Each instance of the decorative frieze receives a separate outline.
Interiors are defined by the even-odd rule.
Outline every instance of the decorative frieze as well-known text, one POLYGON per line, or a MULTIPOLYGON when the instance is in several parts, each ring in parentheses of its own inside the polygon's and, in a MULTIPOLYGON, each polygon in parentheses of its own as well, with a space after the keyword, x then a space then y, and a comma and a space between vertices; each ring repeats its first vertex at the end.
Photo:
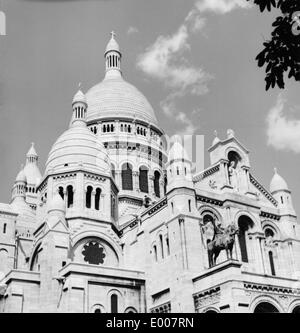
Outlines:
POLYGON ((171 304, 172 303, 168 302, 166 303, 165 303, 161 305, 151 309, 150 312, 153 313, 171 313, 171 304))
POLYGON ((220 287, 218 286, 216 287, 215 287, 193 295, 195 307, 196 312, 199 308, 211 305, 220 301, 221 294, 220 287))
POLYGON ((207 177, 212 175, 220 170, 220 164, 213 166, 202 172, 194 177, 193 180, 194 183, 201 181, 207 177))
POLYGON ((266 197, 276 208, 278 205, 278 204, 274 197, 251 175, 253 174, 249 174, 250 180, 250 182, 266 197))

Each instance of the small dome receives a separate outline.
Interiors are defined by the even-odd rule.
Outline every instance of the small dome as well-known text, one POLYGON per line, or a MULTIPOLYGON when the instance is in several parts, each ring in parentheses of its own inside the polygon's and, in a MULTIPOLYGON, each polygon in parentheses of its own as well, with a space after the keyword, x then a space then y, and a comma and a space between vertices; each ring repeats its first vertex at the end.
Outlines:
POLYGON ((86 97, 84 93, 80 90, 78 90, 78 91, 75 95, 73 99, 72 104, 82 102, 80 103, 84 103, 87 104, 86 97))
POLYGON ((176 137, 175 141, 168 153, 168 162, 170 163, 171 161, 178 160, 184 160, 188 162, 190 162, 190 159, 186 151, 183 146, 182 146, 180 137, 176 137))
POLYGON ((115 35, 115 33, 113 32, 111 32, 111 38, 107 45, 106 49, 105 54, 110 51, 115 51, 120 52, 120 48, 118 43, 117 42, 114 37, 115 35))
POLYGON ((61 197, 57 192, 50 201, 48 205, 48 212, 53 211, 60 211, 65 212, 65 203, 61 197))
POLYGON ((18 174, 16 178, 16 182, 21 182, 26 183, 27 180, 26 177, 23 167, 23 166, 22 164, 21 169, 18 174))
POLYGON ((277 169, 275 167, 274 172, 275 172, 273 177, 270 183, 270 192, 273 193, 279 191, 289 190, 286 181, 277 173, 277 169))
POLYGON ((106 174, 110 174, 110 161, 106 150, 102 144, 94 134, 85 126, 83 127, 71 127, 60 136, 54 144, 48 156, 48 159, 46 163, 46 172, 57 171, 65 172, 68 168, 83 167, 95 172, 100 172, 106 174))

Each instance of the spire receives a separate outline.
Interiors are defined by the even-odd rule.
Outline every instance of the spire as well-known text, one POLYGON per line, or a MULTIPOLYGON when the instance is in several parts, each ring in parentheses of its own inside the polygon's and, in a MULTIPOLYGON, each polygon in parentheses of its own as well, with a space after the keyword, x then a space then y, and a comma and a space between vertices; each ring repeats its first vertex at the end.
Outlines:
POLYGON ((71 126, 85 126, 86 124, 87 103, 85 94, 81 91, 81 83, 79 83, 79 89, 77 93, 75 95, 72 102, 73 113, 72 124, 71 126))
POLYGON ((122 54, 121 54, 119 46, 115 38, 116 33, 113 30, 111 33, 111 38, 107 45, 105 53, 106 69, 106 77, 116 76, 120 76, 121 74, 121 60, 122 54))

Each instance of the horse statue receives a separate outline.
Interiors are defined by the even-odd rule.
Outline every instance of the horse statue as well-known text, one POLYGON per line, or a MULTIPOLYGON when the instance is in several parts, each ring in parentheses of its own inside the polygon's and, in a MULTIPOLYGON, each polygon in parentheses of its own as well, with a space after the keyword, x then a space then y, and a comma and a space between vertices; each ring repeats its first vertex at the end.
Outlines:
POLYGON ((213 240, 211 241, 207 244, 208 250, 209 263, 210 267, 214 266, 219 255, 222 250, 226 250, 227 257, 228 259, 232 259, 232 252, 235 239, 235 235, 238 234, 238 229, 234 224, 230 224, 225 228, 217 228, 215 225, 215 232, 213 240))

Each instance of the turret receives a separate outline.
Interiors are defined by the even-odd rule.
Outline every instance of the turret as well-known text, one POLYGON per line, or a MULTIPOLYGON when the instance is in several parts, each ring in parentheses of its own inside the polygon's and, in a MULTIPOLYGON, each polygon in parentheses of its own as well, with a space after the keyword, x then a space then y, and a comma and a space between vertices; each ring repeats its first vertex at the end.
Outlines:
POLYGON ((278 203, 278 207, 281 211, 282 216, 283 215, 291 215, 296 216, 295 211, 292 202, 291 191, 290 191, 286 182, 283 178, 283 177, 279 175, 276 168, 274 168, 274 175, 270 183, 270 191, 271 193, 277 201, 278 203))
POLYGON ((192 163, 189 158, 186 151, 181 143, 181 139, 178 135, 174 141, 174 143, 169 152, 168 157, 168 161, 166 165, 168 175, 168 179, 167 192, 168 192, 177 187, 193 187, 191 171, 192 163))
POLYGON ((73 111, 73 116, 71 126, 79 126, 83 127, 86 126, 86 121, 87 103, 86 98, 83 92, 79 89, 77 93, 75 95, 73 99, 72 105, 73 111))
POLYGON ((26 180, 26 176, 24 172, 24 167, 25 166, 21 165, 21 168, 17 176, 13 187, 12 196, 12 202, 22 201, 25 202, 26 190, 26 185, 27 181, 26 180))

